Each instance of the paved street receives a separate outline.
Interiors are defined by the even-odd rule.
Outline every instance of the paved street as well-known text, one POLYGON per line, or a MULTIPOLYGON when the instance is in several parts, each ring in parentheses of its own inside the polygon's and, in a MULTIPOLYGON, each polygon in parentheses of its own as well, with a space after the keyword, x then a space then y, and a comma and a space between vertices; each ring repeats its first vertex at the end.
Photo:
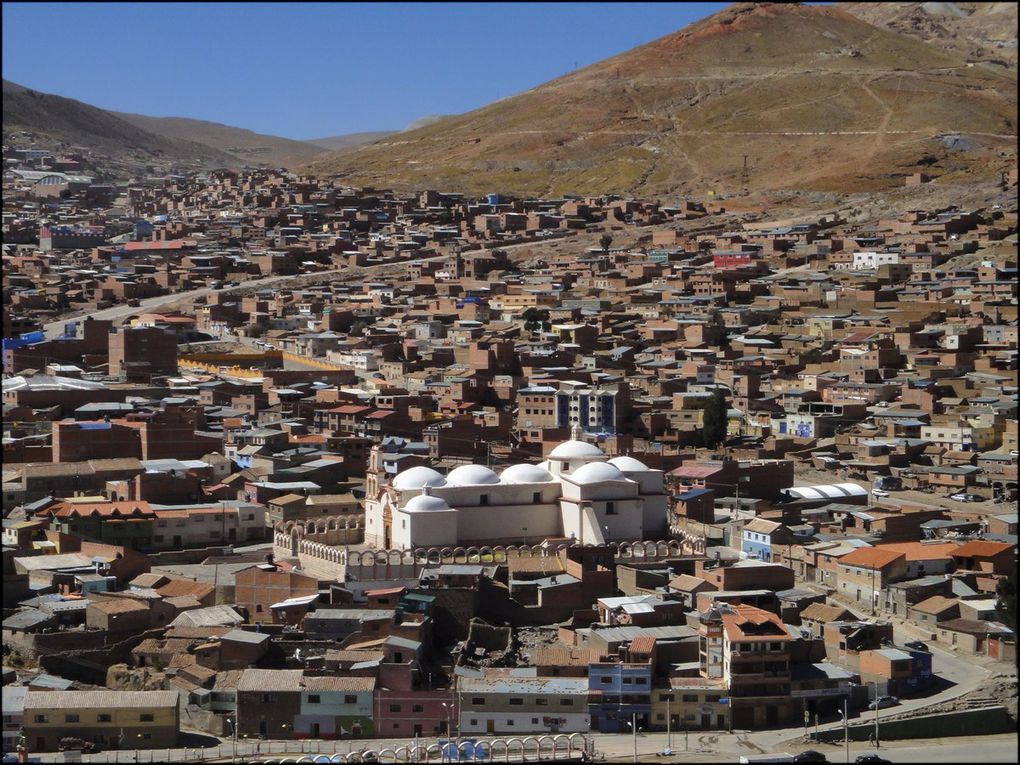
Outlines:
MULTIPOLYGON (((1017 761, 1017 733, 986 736, 888 742, 878 750, 855 743, 851 744, 849 763, 853 763, 858 755, 874 753, 894 763, 940 762, 1010 763, 1017 761)), ((684 751, 685 743, 683 734, 673 736, 674 755, 668 758, 656 755, 666 747, 665 734, 638 736, 637 759, 642 762, 655 761, 685 763, 707 762, 716 763, 737 763, 741 754, 755 753, 742 745, 749 737, 737 734, 691 735, 687 743, 688 751, 684 751)), ((143 750, 137 753, 133 751, 117 751, 83 756, 82 762, 105 763, 231 761, 233 743, 216 748, 200 749, 143 750)), ((296 758, 309 753, 344 753, 369 748, 378 750, 387 746, 405 746, 412 742, 402 740, 331 742, 320 741, 300 742, 262 742, 258 750, 262 759, 288 757, 296 758)), ((606 754, 606 762, 629 762, 634 760, 633 738, 628 734, 597 735, 597 749, 606 754)), ((811 748, 823 752, 831 763, 847 763, 844 744, 817 744, 789 746, 780 751, 795 753, 811 748)), ((249 742, 238 742, 238 760, 250 761, 255 755, 255 746, 249 742)), ((65 757, 57 752, 31 756, 39 762, 62 762, 65 757)), ((759 744, 755 735, 750 739, 759 744)))

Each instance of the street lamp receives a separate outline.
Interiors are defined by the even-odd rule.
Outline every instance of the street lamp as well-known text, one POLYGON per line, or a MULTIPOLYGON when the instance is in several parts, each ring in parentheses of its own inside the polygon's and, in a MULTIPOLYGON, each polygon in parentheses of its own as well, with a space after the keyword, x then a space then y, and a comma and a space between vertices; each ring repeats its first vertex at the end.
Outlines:
POLYGON ((844 701, 843 710, 837 710, 841 716, 843 720, 845 742, 846 758, 847 765, 850 763, 850 748, 848 726, 848 702, 846 697, 844 697, 844 701))
POLYGON ((638 763, 637 741, 638 725, 637 727, 636 711, 632 715, 632 721, 625 723, 631 726, 632 730, 633 746, 633 762, 638 763))
POLYGON ((230 725, 232 738, 232 749, 233 759, 236 760, 237 756, 237 728, 235 720, 229 717, 225 721, 230 725))
POLYGON ((452 756, 449 749, 449 746, 452 740, 452 734, 451 715, 453 708, 452 703, 448 704, 446 702, 442 702, 442 706, 445 711, 447 722, 447 745, 445 749, 446 762, 452 762, 452 756))

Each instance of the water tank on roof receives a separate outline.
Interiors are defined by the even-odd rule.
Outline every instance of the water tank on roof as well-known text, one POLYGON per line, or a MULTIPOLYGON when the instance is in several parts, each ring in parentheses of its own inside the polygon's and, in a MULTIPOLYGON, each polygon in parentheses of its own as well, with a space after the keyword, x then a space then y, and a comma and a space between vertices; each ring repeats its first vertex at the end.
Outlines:
POLYGON ((487 195, 487 203, 490 205, 497 205, 501 203, 501 195, 497 193, 492 193, 487 195))

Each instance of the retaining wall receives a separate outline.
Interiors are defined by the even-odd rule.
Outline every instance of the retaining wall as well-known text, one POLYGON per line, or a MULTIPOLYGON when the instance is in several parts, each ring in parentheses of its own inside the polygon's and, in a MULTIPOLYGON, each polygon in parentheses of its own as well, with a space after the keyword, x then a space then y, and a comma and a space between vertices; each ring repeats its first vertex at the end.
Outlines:
MULTIPOLYGON (((1015 730, 1006 708, 1001 705, 977 710, 969 710, 904 719, 880 723, 880 738, 889 740, 933 737, 972 736, 1010 732, 1015 730)), ((874 735, 873 719, 870 724, 856 724, 848 728, 850 740, 867 741, 874 735)), ((819 732, 818 739, 830 743, 844 741, 843 727, 819 732)))

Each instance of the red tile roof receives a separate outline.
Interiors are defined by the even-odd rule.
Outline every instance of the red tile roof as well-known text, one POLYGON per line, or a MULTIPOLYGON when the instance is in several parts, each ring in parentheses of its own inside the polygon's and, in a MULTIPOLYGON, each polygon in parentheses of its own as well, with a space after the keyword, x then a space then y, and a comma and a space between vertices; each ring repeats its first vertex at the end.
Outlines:
POLYGON ((950 542, 930 544, 923 544, 919 542, 904 542, 878 545, 877 549, 903 553, 908 561, 948 559, 956 552, 959 546, 957 542, 950 542))
POLYGON ((873 546, 873 548, 860 548, 840 558, 838 564, 877 569, 883 569, 900 559, 905 559, 905 553, 901 551, 885 550, 873 546))
POLYGON ((953 557, 990 557, 998 555, 1005 551, 1015 546, 1004 542, 999 542, 980 540, 972 540, 959 547, 952 553, 953 557))

